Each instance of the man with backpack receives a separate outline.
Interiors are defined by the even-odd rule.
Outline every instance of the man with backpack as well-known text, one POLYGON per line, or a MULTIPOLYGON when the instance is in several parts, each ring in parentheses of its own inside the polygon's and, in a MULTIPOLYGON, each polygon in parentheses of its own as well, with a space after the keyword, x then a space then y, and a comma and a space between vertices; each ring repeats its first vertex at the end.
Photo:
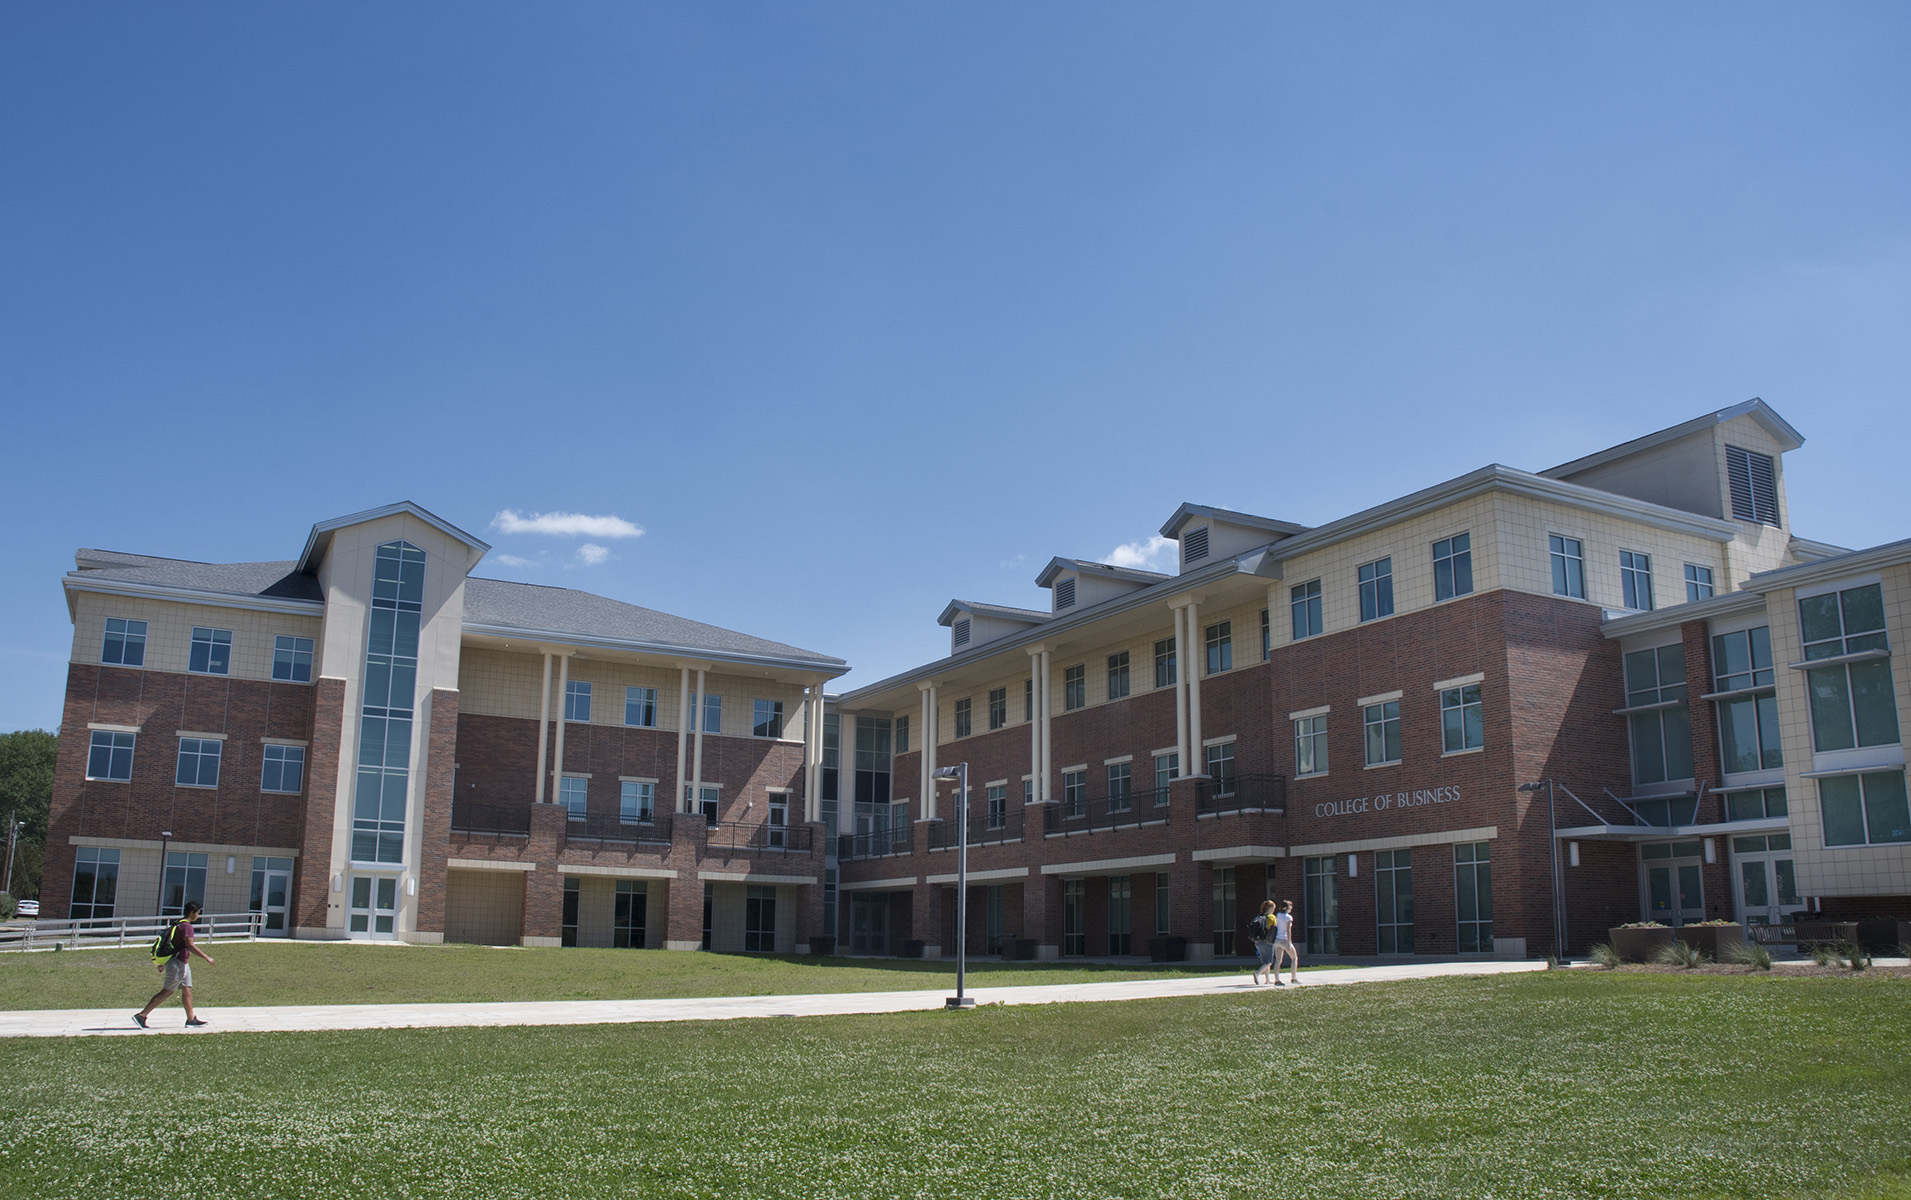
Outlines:
POLYGON ((1260 914, 1250 923, 1248 931, 1257 957, 1257 964, 1251 979, 1256 986, 1263 982, 1261 976, 1266 971, 1269 979, 1277 984, 1278 965, 1275 956, 1274 945, 1276 937, 1275 902, 1267 899, 1261 906, 1260 914))
POLYGON ((196 954, 210 965, 214 965, 214 959, 195 945, 193 922, 202 909, 198 902, 186 902, 182 917, 172 922, 156 942, 154 949, 155 961, 163 961, 162 987, 132 1019, 142 1028, 148 1028, 148 1016, 176 990, 180 992, 188 1027, 205 1026, 207 1022, 196 1017, 192 999, 191 957, 196 954))

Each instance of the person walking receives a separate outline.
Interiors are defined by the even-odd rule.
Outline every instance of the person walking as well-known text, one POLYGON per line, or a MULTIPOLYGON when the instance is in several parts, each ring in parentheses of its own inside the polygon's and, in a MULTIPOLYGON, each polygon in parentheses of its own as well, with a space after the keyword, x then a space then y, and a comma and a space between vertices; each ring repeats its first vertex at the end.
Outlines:
POLYGON ((1257 965, 1251 979, 1256 986, 1263 982, 1261 976, 1265 971, 1269 981, 1277 983, 1278 968, 1274 947, 1276 935, 1275 901, 1267 900, 1261 904, 1260 914, 1250 924, 1250 931, 1257 959, 1257 965))
POLYGON ((192 998, 191 957, 196 954, 210 965, 214 965, 214 959, 195 945, 193 922, 202 909, 198 902, 186 902, 182 917, 175 921, 169 929, 170 944, 175 953, 162 965, 162 987, 132 1019, 142 1028, 147 1028, 149 1015, 176 990, 180 993, 188 1027, 204 1026, 208 1022, 196 1016, 192 998))
POLYGON ((1298 985, 1298 971, 1299 955, 1292 939, 1292 900, 1283 900, 1279 906, 1279 911, 1275 914, 1270 975, 1276 986, 1283 986, 1278 977, 1282 962, 1290 957, 1289 984, 1298 985))

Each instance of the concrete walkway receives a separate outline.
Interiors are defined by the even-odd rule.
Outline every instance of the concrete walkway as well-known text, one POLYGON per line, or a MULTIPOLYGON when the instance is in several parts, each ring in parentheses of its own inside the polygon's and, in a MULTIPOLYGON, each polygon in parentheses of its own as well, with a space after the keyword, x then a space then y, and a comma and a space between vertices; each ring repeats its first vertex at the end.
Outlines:
MULTIPOLYGON (((209 1025, 186 1031, 183 1012, 175 1000, 153 1013, 150 1030, 141 1030, 131 1021, 132 1008, 0 1012, 0 1037, 125 1036, 163 1033, 296 1032, 378 1029, 610 1024, 765 1017, 887 1013, 941 1009, 952 988, 934 990, 713 998, 542 1002, 279 1006, 243 1008, 198 1007, 209 1025)), ((970 991, 980 1005, 1111 1001, 1261 992, 1277 1004, 1290 989, 1251 985, 1244 974, 1192 978, 980 988, 970 991)), ((1471 961, 1320 969, 1304 972, 1296 991, 1325 986, 1457 976, 1480 976, 1545 970, 1545 962, 1471 961)))

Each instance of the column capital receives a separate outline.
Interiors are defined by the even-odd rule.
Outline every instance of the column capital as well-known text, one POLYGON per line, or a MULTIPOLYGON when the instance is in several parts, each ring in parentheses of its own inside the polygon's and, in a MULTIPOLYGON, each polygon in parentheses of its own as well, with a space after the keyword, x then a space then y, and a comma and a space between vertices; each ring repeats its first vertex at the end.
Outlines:
POLYGON ((1041 654, 1049 652, 1054 648, 1049 642, 1040 642, 1025 647, 1026 652, 1030 658, 1038 658, 1041 654))
POLYGON ((926 681, 919 681, 917 685, 919 692, 926 693, 934 692, 938 689, 940 681, 934 680, 928 680, 926 681))
POLYGON ((1181 609, 1200 604, 1205 600, 1205 595, 1201 593, 1188 593, 1183 595, 1171 598, 1168 602, 1171 609, 1181 609))

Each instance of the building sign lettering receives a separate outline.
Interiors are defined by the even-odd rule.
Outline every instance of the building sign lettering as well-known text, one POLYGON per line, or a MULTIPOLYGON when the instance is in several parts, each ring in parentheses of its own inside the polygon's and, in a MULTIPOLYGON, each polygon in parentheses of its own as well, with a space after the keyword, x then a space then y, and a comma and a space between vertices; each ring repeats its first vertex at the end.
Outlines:
POLYGON ((1460 790, 1453 786, 1378 794, 1373 796, 1323 802, 1314 805, 1314 815, 1320 818, 1339 817, 1456 802, 1460 799, 1460 790))

